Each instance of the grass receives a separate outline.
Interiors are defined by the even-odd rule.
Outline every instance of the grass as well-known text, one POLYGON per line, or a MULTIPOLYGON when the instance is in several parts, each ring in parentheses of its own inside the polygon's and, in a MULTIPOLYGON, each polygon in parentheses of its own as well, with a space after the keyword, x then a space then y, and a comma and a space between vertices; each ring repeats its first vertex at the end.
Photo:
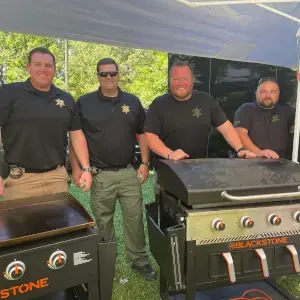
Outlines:
MULTIPOLYGON (((115 229, 118 242, 118 253, 116 271, 117 269, 117 279, 114 283, 113 295, 112 300, 159 300, 159 278, 155 281, 150 282, 146 281, 134 272, 131 269, 126 261, 125 252, 122 235, 122 217, 120 207, 117 203, 115 218, 115 229), (124 284, 120 283, 120 279, 126 279, 129 281, 124 284)), ((278 279, 278 283, 288 290, 298 299, 300 299, 300 276, 294 275, 296 276, 286 276, 278 279)), ((90 198, 89 193, 82 193, 72 182, 70 186, 70 191, 84 206, 92 215, 89 204, 90 202, 90 198)), ((152 202, 154 198, 153 189, 153 175, 150 175, 147 181, 143 186, 144 205, 146 203, 152 202)), ((151 255, 148 247, 151 262, 153 266, 157 271, 159 276, 159 270, 151 255)), ((148 245, 147 227, 144 212, 145 233, 147 237, 147 243, 148 245)))

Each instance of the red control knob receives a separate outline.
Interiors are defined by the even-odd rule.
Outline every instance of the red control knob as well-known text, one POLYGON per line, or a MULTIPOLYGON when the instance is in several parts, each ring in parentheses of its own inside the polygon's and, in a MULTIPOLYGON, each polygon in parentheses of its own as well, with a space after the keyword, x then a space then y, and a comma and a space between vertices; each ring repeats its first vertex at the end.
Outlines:
POLYGON ((269 214, 268 221, 270 225, 272 225, 276 226, 280 225, 282 221, 280 217, 278 215, 272 214, 270 216, 269 214))
POLYGON ((226 227, 224 222, 220 219, 219 218, 214 220, 213 220, 212 224, 212 228, 215 230, 219 231, 223 231, 225 228, 226 227))
POLYGON ((242 217, 240 222, 242 227, 247 228, 252 228, 254 226, 254 222, 249 216, 245 216, 243 217, 242 217))

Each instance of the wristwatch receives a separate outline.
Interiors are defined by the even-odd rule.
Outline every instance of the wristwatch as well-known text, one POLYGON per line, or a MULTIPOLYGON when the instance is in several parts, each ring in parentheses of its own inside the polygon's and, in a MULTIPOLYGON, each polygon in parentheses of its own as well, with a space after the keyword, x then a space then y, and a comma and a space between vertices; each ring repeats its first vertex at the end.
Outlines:
POLYGON ((150 163, 148 162, 141 162, 141 164, 146 166, 150 166, 150 163))
POLYGON ((90 167, 86 168, 82 168, 82 171, 89 172, 91 173, 92 172, 92 168, 90 167))
POLYGON ((240 151, 246 150, 244 147, 240 147, 236 152, 237 155, 240 151))

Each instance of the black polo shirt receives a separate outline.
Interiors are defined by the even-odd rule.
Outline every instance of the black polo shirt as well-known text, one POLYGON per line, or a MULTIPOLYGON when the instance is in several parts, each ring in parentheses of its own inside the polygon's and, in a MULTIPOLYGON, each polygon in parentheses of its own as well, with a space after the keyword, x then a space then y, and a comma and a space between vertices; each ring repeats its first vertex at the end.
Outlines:
POLYGON ((145 113, 140 101, 137 97, 131 94, 124 92, 119 88, 118 97, 107 97, 103 96, 100 88, 96 91, 85 95, 79 98, 77 102, 82 122, 82 126, 86 137, 89 150, 91 165, 101 168, 118 167, 125 167, 133 162, 133 158, 135 147, 137 141, 136 137, 136 133, 141 134, 143 127, 145 117, 145 113))
POLYGON ((261 149, 269 149, 275 151, 280 157, 284 158, 286 155, 286 151, 290 129, 294 122, 294 112, 290 106, 277 104, 273 109, 265 109, 257 105, 256 101, 251 103, 245 103, 236 111, 235 116, 234 126, 244 128, 248 130, 248 135, 254 144, 261 149))
POLYGON ((170 92, 157 98, 153 101, 148 110, 145 124, 144 131, 158 135, 167 147, 173 150, 180 149, 189 154, 190 158, 202 158, 207 156, 208 137, 211 130, 211 125, 218 127, 227 121, 227 117, 214 98, 205 92, 193 91, 191 98, 185 101, 179 101, 174 98, 170 92))
POLYGON ((75 102, 71 95, 59 89, 52 85, 50 92, 42 92, 34 89, 29 79, 25 82, 20 82, 5 85, 0 88, 0 127, 2 127, 2 137, 6 160, 9 164, 13 164, 30 169, 45 170, 53 167, 64 162, 65 158, 65 141, 67 132, 81 129, 80 121, 75 102))

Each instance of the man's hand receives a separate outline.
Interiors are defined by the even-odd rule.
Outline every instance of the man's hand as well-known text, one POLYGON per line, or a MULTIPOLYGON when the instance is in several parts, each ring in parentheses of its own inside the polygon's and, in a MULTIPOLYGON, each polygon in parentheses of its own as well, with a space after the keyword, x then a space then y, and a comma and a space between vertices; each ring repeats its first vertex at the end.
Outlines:
POLYGON ((82 191, 84 192, 89 190, 91 186, 92 182, 92 177, 91 173, 87 171, 83 171, 79 180, 79 186, 82 187, 82 191))
POLYGON ((279 157, 279 155, 275 152, 269 149, 263 149, 265 150, 261 150, 258 155, 258 156, 263 157, 275 159, 278 159, 279 157))
POLYGON ((4 196, 4 182, 1 176, 0 178, 0 197, 4 196))
POLYGON ((173 160, 176 161, 181 160, 187 158, 189 158, 189 155, 182 150, 180 149, 178 149, 170 153, 169 157, 168 158, 169 160, 173 160))
POLYGON ((242 150, 238 152, 237 155, 240 158, 245 158, 247 159, 256 158, 256 155, 250 151, 248 150, 242 150))
POLYGON ((137 172, 137 177, 140 181, 141 185, 142 184, 147 180, 149 173, 149 167, 143 164, 141 164, 137 172))
POLYGON ((74 182, 76 186, 81 187, 80 182, 81 177, 82 173, 81 169, 79 168, 72 168, 72 177, 74 182))

